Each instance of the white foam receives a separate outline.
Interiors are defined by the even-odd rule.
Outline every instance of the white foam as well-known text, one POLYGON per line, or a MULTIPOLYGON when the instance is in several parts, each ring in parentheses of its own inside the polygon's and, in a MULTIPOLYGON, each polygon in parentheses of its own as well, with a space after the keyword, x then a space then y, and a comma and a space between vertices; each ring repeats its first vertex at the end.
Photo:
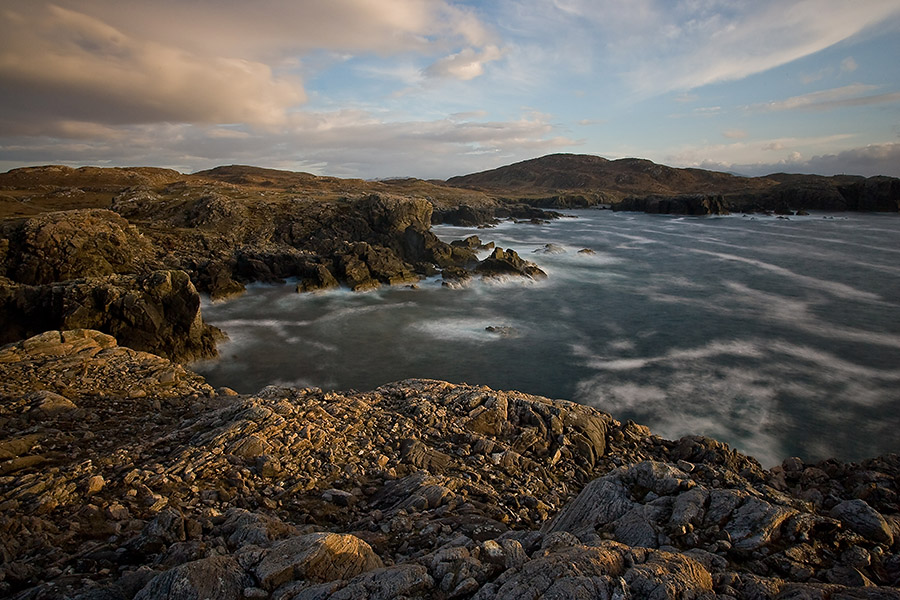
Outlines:
POLYGON ((820 290, 840 298, 848 300, 875 302, 884 303, 882 298, 877 294, 858 289, 843 283, 824 280, 809 276, 796 273, 786 268, 755 259, 729 254, 708 251, 694 248, 688 250, 692 252, 711 256, 725 260, 747 264, 794 280, 812 288, 820 290))
POLYGON ((485 329, 490 326, 501 327, 510 327, 517 331, 522 332, 523 328, 507 320, 483 318, 443 318, 417 322, 409 326, 411 330, 441 340, 479 342, 495 342, 505 338, 485 329))

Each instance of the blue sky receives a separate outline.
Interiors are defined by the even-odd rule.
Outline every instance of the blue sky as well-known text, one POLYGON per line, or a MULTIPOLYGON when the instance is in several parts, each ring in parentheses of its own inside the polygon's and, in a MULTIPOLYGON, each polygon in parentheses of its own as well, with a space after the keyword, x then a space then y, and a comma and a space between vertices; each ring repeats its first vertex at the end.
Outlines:
POLYGON ((900 175, 900 0, 785 0, 497 0, 490 2, 433 0, 258 0, 249 3, 224 0, 56 0, 4 0, 0 7, 0 169, 37 164, 165 166, 188 172, 234 162, 347 177, 450 177, 555 152, 589 153, 611 158, 635 156, 674 166, 694 166, 755 175, 778 171, 900 175))

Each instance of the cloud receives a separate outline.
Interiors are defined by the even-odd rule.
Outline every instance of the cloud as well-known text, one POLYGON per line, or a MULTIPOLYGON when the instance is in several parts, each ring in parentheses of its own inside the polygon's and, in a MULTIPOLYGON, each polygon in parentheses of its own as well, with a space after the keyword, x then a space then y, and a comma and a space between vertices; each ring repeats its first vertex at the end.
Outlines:
POLYGON ((493 167, 576 146, 578 142, 561 134, 545 114, 529 113, 508 121, 467 120, 460 118, 388 121, 371 112, 359 110, 292 113, 287 127, 277 131, 261 131, 244 126, 230 127, 178 124, 133 125, 116 128, 117 137, 64 140, 52 137, 30 138, 0 138, 0 168, 49 163, 77 165, 132 164, 165 166, 188 172, 228 163, 240 163, 346 177, 416 176, 426 178, 442 178, 493 167))
POLYGON ((2 127, 8 132, 13 121, 33 127, 42 122, 52 129, 54 121, 87 121, 110 124, 174 121, 205 123, 240 122, 271 124, 281 120, 287 107, 305 101, 305 93, 298 79, 276 76, 270 67, 262 63, 232 58, 203 56, 129 35, 91 16, 51 5, 27 15, 15 14, 22 22, 20 27, 10 27, 0 39, 0 106, 7 117, 2 127))
POLYGON ((473 79, 483 74, 485 64, 499 59, 504 53, 496 46, 491 45, 486 47, 483 51, 479 52, 471 48, 467 48, 459 52, 450 55, 434 63, 425 70, 426 75, 433 77, 450 77, 465 81, 473 79))
POLYGON ((0 132, 8 134, 53 134, 61 128, 60 122, 90 122, 107 125, 173 122, 199 124, 244 123, 270 128, 284 125, 286 115, 308 99, 299 72, 305 54, 339 51, 382 56, 411 53, 426 57, 446 56, 434 64, 433 74, 470 80, 483 72, 483 64, 499 58, 501 51, 492 42, 494 35, 471 10, 440 0, 330 0, 268 0, 224 5, 213 0, 160 0, 152 4, 98 0, 58 0, 57 4, 33 0, 10 0, 4 4, 0 34, 0 132))
POLYGON ((788 4, 775 0, 740 3, 713 0, 701 2, 694 0, 669 1, 651 0, 629 3, 626 10, 617 0, 558 0, 555 4, 561 17, 571 21, 588 20, 597 28, 609 58, 609 69, 616 69, 616 63, 627 65, 619 73, 635 92, 641 95, 652 95, 673 91, 686 91, 716 82, 736 80, 780 66, 827 48, 900 16, 900 6, 893 0, 869 0, 863 9, 842 0, 799 0, 788 4))
POLYGON ((746 107, 749 110, 773 111, 796 110, 828 110, 853 106, 860 106, 889 103, 900 101, 900 92, 895 92, 871 95, 866 94, 879 88, 875 85, 853 84, 845 86, 810 93, 781 100, 758 104, 746 107))
POLYGON ((722 134, 725 137, 729 139, 742 139, 747 137, 747 132, 743 130, 739 129, 728 129, 730 130, 723 131, 722 134))
POLYGON ((684 93, 674 96, 673 100, 678 103, 690 103, 695 102, 699 100, 699 96, 695 94, 684 93))
MULTIPOLYGON (((900 143, 883 143, 851 148, 831 153, 817 154, 807 159, 798 150, 791 150, 783 159, 776 161, 759 161, 751 162, 745 159, 755 155, 751 152, 729 152, 719 149, 693 153, 693 161, 680 161, 673 157, 673 164, 737 173, 748 176, 760 176, 780 172, 831 175, 846 174, 866 176, 882 175, 900 177, 900 143), (724 155, 729 157, 714 159, 709 157, 722 157, 724 155), (708 158, 701 159, 701 155, 708 158)), ((790 140, 774 141, 764 145, 762 149, 779 151, 788 150, 792 147, 790 140)), ((689 156, 684 152, 683 157, 689 156)))
POLYGON ((858 65, 856 61, 851 57, 847 57, 841 62, 840 69, 841 73, 848 73, 856 71, 858 69, 858 65))

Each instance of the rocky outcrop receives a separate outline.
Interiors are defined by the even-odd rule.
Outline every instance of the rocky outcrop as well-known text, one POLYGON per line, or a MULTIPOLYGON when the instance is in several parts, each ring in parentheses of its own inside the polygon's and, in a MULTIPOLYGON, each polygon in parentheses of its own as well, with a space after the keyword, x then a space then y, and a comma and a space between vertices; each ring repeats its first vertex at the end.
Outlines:
MULTIPOLYGON (((468 227, 483 227, 496 225, 500 219, 511 219, 523 221, 537 221, 544 222, 562 217, 560 213, 546 210, 523 202, 513 202, 506 201, 495 204, 469 205, 465 204, 435 211, 432 217, 433 224, 445 224, 468 227)), ((574 206, 548 203, 544 207, 567 208, 573 208, 574 206)))
POLYGON ((594 409, 559 400, 429 380, 408 380, 363 393, 269 387, 250 397, 210 389, 200 377, 164 359, 121 347, 103 333, 83 331, 52 332, 0 349, 0 549, 0 594, 15 598, 454 598, 589 597, 612 598, 898 598, 900 458, 892 455, 855 465, 829 461, 812 466, 792 458, 770 471, 712 439, 695 437, 671 442, 594 409))
POLYGON ((543 279, 547 277, 545 272, 540 269, 535 263, 522 259, 516 252, 510 249, 495 248, 491 254, 475 266, 474 273, 487 277, 510 276, 523 276, 533 279, 543 279))
POLYGON ((146 271, 155 263, 155 254, 148 240, 133 226, 117 214, 108 210, 90 209, 54 212, 31 218, 17 224, 5 224, 3 232, 8 241, 1 274, 24 284, 38 285, 74 279, 146 271))
POLYGON ((633 211, 663 214, 710 215, 729 214, 729 207, 721 194, 682 194, 669 196, 654 195, 646 196, 630 196, 617 203, 612 205, 612 209, 618 211, 633 211))
POLYGON ((132 348, 152 352, 175 360, 186 361, 216 356, 216 341, 224 337, 221 331, 202 322, 199 295, 186 273, 179 271, 157 271, 144 275, 116 275, 32 286, 0 281, 0 342, 7 343, 51 329, 96 329, 112 335, 132 348))

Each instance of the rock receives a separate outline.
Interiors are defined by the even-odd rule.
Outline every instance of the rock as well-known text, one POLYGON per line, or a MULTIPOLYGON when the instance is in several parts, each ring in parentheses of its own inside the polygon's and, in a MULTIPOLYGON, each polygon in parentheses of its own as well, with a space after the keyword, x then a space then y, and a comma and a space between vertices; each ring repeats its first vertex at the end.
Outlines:
POLYGON ((883 516, 862 499, 850 499, 837 504, 831 511, 831 516, 841 521, 844 526, 877 543, 889 546, 893 545, 894 538, 890 526, 883 516))
POLYGON ((492 254, 479 263, 475 268, 475 272, 483 276, 493 277, 510 275, 523 276, 533 279, 546 279, 546 274, 534 263, 521 259, 515 251, 511 250, 505 251, 501 248, 495 248, 492 254))
POLYGON ((54 417, 77 409, 77 405, 70 400, 58 394, 45 390, 37 390, 25 398, 31 403, 31 411, 43 417, 54 417))
POLYGON ((549 522, 541 530, 546 534, 561 531, 568 531, 577 535, 583 532, 593 532, 596 528, 604 526, 622 517, 636 506, 635 502, 631 499, 619 472, 591 481, 575 499, 568 504, 549 522))
POLYGON ((534 253, 551 254, 561 254, 566 253, 565 248, 556 244, 549 243, 533 251, 534 253))
POLYGON ((261 561, 254 567, 253 572, 263 588, 270 591, 287 582, 298 579, 314 582, 328 582, 343 579, 349 579, 364 572, 384 567, 381 561, 374 553, 369 545, 354 536, 329 533, 314 533, 293 537, 277 543, 264 553, 261 561))
POLYGON ((86 487, 86 493, 89 497, 98 493, 102 490, 106 483, 106 482, 102 475, 96 475, 89 478, 86 487))
POLYGON ((520 334, 516 328, 508 326, 487 326, 484 330, 490 333, 493 333, 505 338, 510 337, 516 337, 520 334))
POLYGON ((339 287, 339 283, 332 273, 323 265, 316 265, 312 273, 297 284, 297 292, 323 291, 339 287))
POLYGON ((15 281, 28 285, 43 285, 66 280, 141 272, 153 267, 156 258, 149 242, 138 230, 119 215, 109 210, 86 209, 55 212, 26 219, 10 236, 10 244, 6 254, 6 271, 15 281))
POLYGON ((0 453, 0 537, 2 594, 29 598, 62 589, 69 598, 82 594, 147 595, 199 587, 195 561, 221 560, 222 579, 235 596, 285 598, 479 597, 699 597, 852 596, 889 597, 900 571, 900 558, 887 546, 825 515, 804 497, 816 490, 824 507, 860 498, 894 528, 900 461, 890 455, 856 465, 833 461, 758 472, 747 458, 705 439, 666 441, 636 423, 621 423, 593 408, 521 393, 429 380, 405 380, 367 392, 338 392, 270 386, 253 395, 219 395, 194 374, 162 358, 118 346, 114 338, 95 331, 53 331, 0 348, 0 453), (28 393, 45 389, 78 406, 50 417, 33 412, 28 393))
POLYGON ((780 536, 780 525, 796 513, 796 511, 786 507, 774 505, 757 498, 748 498, 733 514, 725 528, 729 534, 736 549, 747 551, 755 550, 776 541, 780 536))
POLYGON ((216 356, 216 341, 224 336, 219 330, 204 323, 200 311, 200 297, 187 274, 181 271, 156 271, 146 275, 118 275, 100 279, 76 280, 61 284, 30 286, 0 283, 0 322, 3 326, 0 342, 7 343, 50 329, 95 329, 112 335, 124 345, 140 350, 150 351, 177 360, 188 360, 216 356))
POLYGON ((329 600, 391 600, 395 598, 423 597, 433 588, 434 584, 425 567, 418 565, 399 565, 397 566, 373 570, 353 578, 343 585, 330 583, 305 588, 291 598, 295 600, 310 600, 323 597, 329 600))
POLYGON ((656 195, 627 197, 620 202, 613 205, 612 209, 618 211, 634 211, 663 214, 714 215, 730 214, 730 208, 728 202, 719 194, 680 194, 667 196, 656 195))
POLYGON ((479 600, 494 598, 498 600, 520 600, 524 598, 609 598, 619 585, 619 578, 624 572, 624 559, 618 547, 588 547, 579 545, 561 550, 527 562, 524 566, 499 585, 495 584, 482 587, 474 597, 479 600))
POLYGON ((646 553, 646 558, 641 559, 639 554, 633 555, 635 564, 625 573, 624 577, 634 597, 650 600, 665 600, 679 598, 685 599, 710 597, 713 589, 711 574, 696 561, 683 555, 660 551, 646 553))
POLYGON ((243 597, 243 590, 252 585, 252 581, 231 556, 214 556, 180 565, 154 578, 135 595, 135 600, 203 600, 215 598, 224 600, 239 599, 243 597))

